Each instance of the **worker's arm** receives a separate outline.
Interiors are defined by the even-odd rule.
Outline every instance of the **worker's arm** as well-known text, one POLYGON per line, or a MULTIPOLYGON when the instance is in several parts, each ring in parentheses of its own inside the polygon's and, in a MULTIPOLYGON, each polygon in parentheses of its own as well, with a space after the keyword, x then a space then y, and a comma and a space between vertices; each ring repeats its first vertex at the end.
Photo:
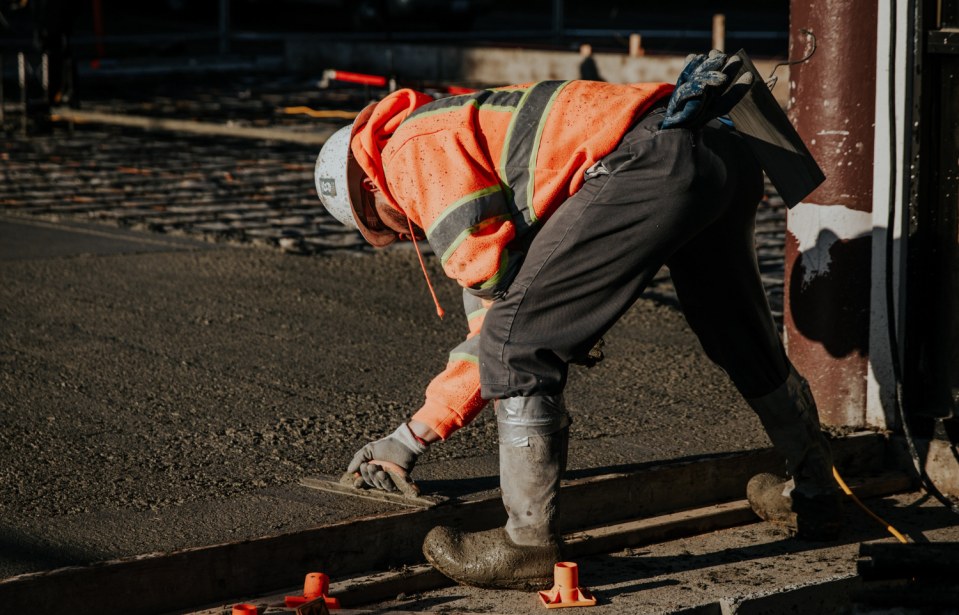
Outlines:
POLYGON ((369 486, 393 492, 396 488, 388 473, 379 465, 371 462, 380 461, 393 463, 408 473, 412 470, 417 460, 433 442, 446 438, 457 429, 469 423, 487 403, 480 396, 479 374, 476 350, 484 317, 490 302, 481 300, 464 291, 464 304, 469 326, 467 339, 451 351, 446 369, 435 377, 427 389, 426 402, 408 423, 402 424, 390 435, 365 445, 354 455, 347 472, 359 473, 369 486))
POLYGON ((425 403, 412 418, 411 425, 420 424, 444 440, 455 431, 472 421, 487 403, 480 395, 480 381, 478 361, 478 350, 482 325, 490 302, 482 300, 464 291, 464 308, 468 319, 469 331, 467 338, 450 352, 446 368, 434 378, 427 388, 425 403))

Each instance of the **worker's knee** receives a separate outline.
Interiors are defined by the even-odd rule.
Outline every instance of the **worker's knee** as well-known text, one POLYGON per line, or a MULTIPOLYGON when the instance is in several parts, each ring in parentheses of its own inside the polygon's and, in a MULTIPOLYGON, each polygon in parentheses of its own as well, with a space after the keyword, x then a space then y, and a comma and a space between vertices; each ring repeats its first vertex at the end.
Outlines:
POLYGON ((498 400, 495 405, 500 444, 505 446, 524 447, 529 446, 530 437, 539 437, 551 435, 569 426, 571 422, 562 395, 547 396, 515 397, 498 400))

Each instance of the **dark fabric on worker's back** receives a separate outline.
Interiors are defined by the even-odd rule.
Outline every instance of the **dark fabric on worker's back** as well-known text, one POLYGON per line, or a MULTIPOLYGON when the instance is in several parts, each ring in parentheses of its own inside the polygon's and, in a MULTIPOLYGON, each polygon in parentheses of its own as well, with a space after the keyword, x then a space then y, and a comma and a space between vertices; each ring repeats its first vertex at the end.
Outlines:
POLYGON ((596 342, 633 303, 665 262, 677 269, 677 289, 681 302, 690 304, 690 319, 708 354, 722 366, 746 396, 762 395, 780 385, 788 373, 785 356, 761 286, 751 235, 756 206, 762 193, 762 171, 735 132, 715 121, 698 133, 682 129, 659 131, 662 115, 653 112, 627 133, 619 147, 594 168, 582 189, 563 204, 532 241, 525 261, 505 296, 489 309, 483 329, 479 355, 483 398, 560 394, 566 383, 568 363, 584 357, 596 342), (711 297, 723 305, 713 313, 708 304, 711 297))

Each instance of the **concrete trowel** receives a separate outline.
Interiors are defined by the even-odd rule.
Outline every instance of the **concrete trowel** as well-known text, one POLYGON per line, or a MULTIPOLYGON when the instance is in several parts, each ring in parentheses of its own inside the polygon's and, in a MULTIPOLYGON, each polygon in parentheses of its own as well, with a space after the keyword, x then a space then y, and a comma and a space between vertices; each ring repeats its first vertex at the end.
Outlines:
POLYGON ((339 479, 322 477, 306 477, 300 480, 300 484, 306 487, 378 501, 391 503, 418 508, 429 508, 448 501, 448 497, 436 495, 422 495, 419 487, 412 479, 405 470, 392 462, 376 460, 370 460, 370 464, 382 467, 390 476, 397 488, 396 492, 388 492, 368 486, 359 474, 355 472, 346 472, 339 479))

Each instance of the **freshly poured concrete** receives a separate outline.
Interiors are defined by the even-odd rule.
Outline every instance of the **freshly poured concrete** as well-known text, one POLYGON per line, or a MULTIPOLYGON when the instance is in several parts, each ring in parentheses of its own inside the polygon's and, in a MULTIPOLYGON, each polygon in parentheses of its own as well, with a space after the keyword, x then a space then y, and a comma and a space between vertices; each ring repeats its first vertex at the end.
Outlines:
MULTIPOLYGON (((93 226, 39 223, 19 218, 0 219, 0 489, 0 576, 285 532, 392 509, 389 505, 309 490, 296 484, 303 475, 339 476, 359 445, 386 434, 418 408, 426 385, 466 331, 458 290, 431 261, 430 272, 449 315, 438 321, 413 253, 409 248, 370 253, 335 251, 300 258, 265 249, 237 248, 93 226)), ((572 476, 610 471, 639 462, 767 446, 762 428, 722 373, 709 363, 676 308, 644 299, 607 335, 606 360, 593 370, 575 369, 567 395, 573 416, 570 468, 572 476)), ((493 413, 485 411, 474 424, 431 449, 414 471, 414 478, 459 480, 467 490, 496 487, 497 468, 493 413)))

